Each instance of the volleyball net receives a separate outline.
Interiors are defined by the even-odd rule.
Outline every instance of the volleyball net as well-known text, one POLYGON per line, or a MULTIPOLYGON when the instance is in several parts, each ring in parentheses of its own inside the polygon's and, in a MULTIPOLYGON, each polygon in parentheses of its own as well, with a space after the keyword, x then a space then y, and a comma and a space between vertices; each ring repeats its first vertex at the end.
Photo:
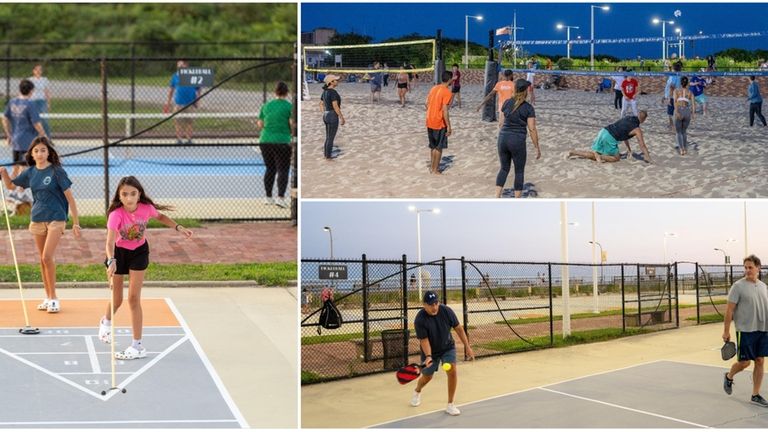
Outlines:
POLYGON ((396 73, 417 73, 433 71, 435 66, 436 54, 436 39, 425 39, 409 41, 351 45, 303 46, 304 71, 308 72, 358 74, 365 74, 377 72, 396 73), (379 63, 379 69, 374 69, 375 63, 379 63))

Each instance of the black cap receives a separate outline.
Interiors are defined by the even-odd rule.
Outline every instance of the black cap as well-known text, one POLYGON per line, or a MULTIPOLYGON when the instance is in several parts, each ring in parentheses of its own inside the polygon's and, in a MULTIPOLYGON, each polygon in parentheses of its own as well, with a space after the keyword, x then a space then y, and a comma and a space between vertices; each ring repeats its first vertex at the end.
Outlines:
POLYGON ((424 294, 423 298, 423 302, 426 304, 431 305, 435 304, 439 302, 438 297, 436 293, 432 291, 428 291, 424 294))
POLYGON ((530 82, 524 79, 520 78, 515 81, 515 88, 516 92, 522 92, 527 91, 527 89, 531 84, 530 82))

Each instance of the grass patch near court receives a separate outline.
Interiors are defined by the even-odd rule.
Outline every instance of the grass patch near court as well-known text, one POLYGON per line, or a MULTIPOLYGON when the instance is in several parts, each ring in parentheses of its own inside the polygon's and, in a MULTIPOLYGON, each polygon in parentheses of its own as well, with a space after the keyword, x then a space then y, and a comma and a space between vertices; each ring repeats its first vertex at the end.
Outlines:
MULTIPOLYGON (((295 262, 279 263, 218 264, 162 264, 152 263, 146 272, 145 279, 151 281, 254 281, 260 285, 271 286, 284 286, 297 279, 297 266, 295 262)), ((103 263, 85 265, 63 264, 57 265, 57 282, 102 282, 106 283, 106 273, 103 263)), ((22 282, 41 282, 39 265, 22 264, 19 268, 22 282)), ((0 282, 16 282, 16 275, 14 266, 0 266, 0 282)))
MULTIPOLYGON (((106 216, 79 216, 79 225, 84 229, 90 228, 101 229, 106 229, 106 216)), ((23 216, 11 216, 10 219, 11 229, 27 229, 30 222, 30 215, 25 215, 23 216)), ((173 220, 187 228, 198 228, 202 226, 202 224, 198 219, 181 218, 173 220)), ((150 228, 169 228, 162 224, 155 219, 151 219, 148 226, 150 228)), ((67 228, 71 230, 72 224, 71 218, 67 224, 67 228)))
POLYGON ((302 385, 305 384, 311 384, 317 382, 323 381, 323 377, 321 375, 308 371, 302 370, 301 373, 301 381, 302 385))
POLYGON ((649 333, 654 330, 639 328, 628 328, 624 331, 620 328, 605 328, 582 331, 573 331, 570 337, 563 339, 562 334, 555 334, 553 345, 550 346, 550 336, 542 336, 527 339, 534 344, 532 345, 519 339, 496 341, 477 345, 478 347, 501 352, 514 352, 541 348, 562 347, 611 340, 641 334, 649 333))
MULTIPOLYGON (((700 316, 700 324, 721 323, 723 322, 724 318, 722 315, 716 313, 714 314, 708 314, 700 316)), ((697 319, 695 316, 686 318, 686 321, 696 321, 697 319)))

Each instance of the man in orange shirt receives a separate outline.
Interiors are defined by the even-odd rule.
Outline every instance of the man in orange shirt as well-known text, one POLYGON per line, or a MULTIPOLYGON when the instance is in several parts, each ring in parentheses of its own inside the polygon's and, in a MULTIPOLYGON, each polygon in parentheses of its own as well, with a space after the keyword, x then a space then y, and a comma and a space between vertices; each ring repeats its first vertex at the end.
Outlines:
POLYGON ((439 170, 439 164, 441 160, 443 149, 447 148, 447 137, 451 135, 452 131, 449 116, 449 108, 452 98, 451 88, 453 75, 451 71, 444 71, 442 74, 442 84, 437 84, 430 90, 425 104, 426 108, 426 123, 428 134, 431 164, 430 165, 430 173, 437 174, 442 174, 439 170))
POLYGON ((501 128, 504 122, 504 115, 501 109, 505 101, 515 96, 515 84, 513 80, 513 72, 508 69, 504 71, 504 79, 496 83, 495 87, 488 94, 477 108, 477 112, 498 92, 497 105, 497 111, 498 127, 501 128))

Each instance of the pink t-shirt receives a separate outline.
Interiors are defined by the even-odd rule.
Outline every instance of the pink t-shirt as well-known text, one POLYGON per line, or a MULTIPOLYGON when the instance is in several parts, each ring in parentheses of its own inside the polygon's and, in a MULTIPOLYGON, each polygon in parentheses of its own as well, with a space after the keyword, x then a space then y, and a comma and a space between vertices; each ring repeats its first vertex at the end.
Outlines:
POLYGON ((109 215, 107 225, 108 229, 116 231, 118 234, 116 241, 116 246, 130 250, 134 250, 143 245, 146 241, 145 235, 148 223, 151 218, 156 218, 158 213, 155 207, 149 204, 139 203, 136 210, 133 213, 126 211, 124 207, 120 207, 112 211, 109 215))

